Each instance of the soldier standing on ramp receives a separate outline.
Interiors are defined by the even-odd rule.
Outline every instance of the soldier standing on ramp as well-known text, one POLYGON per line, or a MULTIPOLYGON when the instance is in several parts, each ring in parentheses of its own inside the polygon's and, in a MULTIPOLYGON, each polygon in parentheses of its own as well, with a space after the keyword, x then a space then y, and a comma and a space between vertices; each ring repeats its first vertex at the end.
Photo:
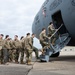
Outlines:
POLYGON ((46 29, 44 28, 43 27, 42 31, 39 36, 40 43, 42 46, 43 51, 42 52, 44 55, 45 47, 49 47, 49 43, 46 41, 50 38, 46 35, 46 29))
MULTIPOLYGON (((54 27, 52 22, 51 21, 48 27, 48 37, 51 37, 52 35, 56 30, 54 27)), ((56 35, 54 35, 51 39, 50 41, 52 45, 55 45, 56 37, 56 35)))

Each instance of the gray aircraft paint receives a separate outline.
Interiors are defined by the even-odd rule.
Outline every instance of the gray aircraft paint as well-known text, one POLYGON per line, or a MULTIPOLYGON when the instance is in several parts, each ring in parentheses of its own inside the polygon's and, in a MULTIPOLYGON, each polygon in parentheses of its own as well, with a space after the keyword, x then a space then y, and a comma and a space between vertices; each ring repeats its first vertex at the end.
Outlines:
POLYGON ((75 0, 46 0, 39 11, 34 19, 34 20, 32 28, 32 32, 35 33, 37 38, 39 38, 39 35, 43 27, 45 27, 47 29, 48 26, 51 21, 54 21, 52 19, 52 15, 60 10, 61 12, 61 16, 64 24, 66 28, 66 29, 71 37, 72 38, 74 39, 75 37, 75 0), (46 12, 45 11, 46 16, 46 18, 43 14, 43 8, 45 8, 46 12))

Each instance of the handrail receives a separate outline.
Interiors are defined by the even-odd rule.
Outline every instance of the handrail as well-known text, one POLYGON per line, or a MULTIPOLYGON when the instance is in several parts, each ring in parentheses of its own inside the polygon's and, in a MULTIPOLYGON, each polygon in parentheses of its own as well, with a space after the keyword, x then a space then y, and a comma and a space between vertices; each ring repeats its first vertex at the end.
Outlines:
POLYGON ((61 26, 57 29, 56 30, 51 36, 49 39, 51 39, 60 29, 63 25, 62 23, 61 26))

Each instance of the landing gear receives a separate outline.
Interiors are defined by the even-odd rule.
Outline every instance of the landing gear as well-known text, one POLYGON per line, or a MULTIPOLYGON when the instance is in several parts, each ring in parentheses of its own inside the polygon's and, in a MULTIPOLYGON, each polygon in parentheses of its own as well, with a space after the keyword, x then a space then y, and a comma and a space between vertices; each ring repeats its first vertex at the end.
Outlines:
POLYGON ((61 52, 57 52, 57 53, 51 55, 50 57, 59 57, 60 53, 61 52))

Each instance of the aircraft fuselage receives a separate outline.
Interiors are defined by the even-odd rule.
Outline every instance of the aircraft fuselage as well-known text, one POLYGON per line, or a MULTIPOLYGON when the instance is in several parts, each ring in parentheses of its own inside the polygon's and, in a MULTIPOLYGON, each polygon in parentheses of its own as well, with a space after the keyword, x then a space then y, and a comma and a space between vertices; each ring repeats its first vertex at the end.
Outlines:
POLYGON ((42 28, 46 28, 46 30, 50 22, 53 22, 55 27, 55 28, 59 28, 62 23, 65 25, 60 29, 59 33, 61 34, 68 33, 69 33, 69 36, 70 34, 72 41, 71 39, 72 44, 70 45, 74 45, 74 40, 75 42, 74 38, 75 40, 75 0, 46 0, 42 6, 40 10, 37 14, 34 20, 32 28, 32 32, 35 33, 37 38, 39 38, 39 35, 42 29, 42 28))

